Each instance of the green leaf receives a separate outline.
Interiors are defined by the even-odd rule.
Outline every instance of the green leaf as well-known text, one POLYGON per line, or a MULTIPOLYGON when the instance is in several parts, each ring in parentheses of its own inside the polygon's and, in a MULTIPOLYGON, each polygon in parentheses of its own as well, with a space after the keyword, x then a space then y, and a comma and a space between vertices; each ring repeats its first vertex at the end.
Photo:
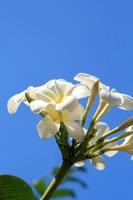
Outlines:
POLYGON ((87 172, 87 170, 84 166, 82 167, 76 167, 76 171, 81 172, 87 172))
POLYGON ((87 186, 86 182, 81 179, 77 177, 71 176, 67 176, 69 177, 66 177, 63 183, 69 182, 78 183, 81 187, 86 188, 87 188, 87 186))
POLYGON ((47 187, 47 186, 44 180, 42 179, 36 181, 35 180, 33 184, 37 192, 41 194, 39 195, 42 195, 46 189, 47 187))
MULTIPOLYGON (((52 172, 52 175, 54 176, 59 172, 57 171, 61 168, 58 167, 55 167, 52 172)), ((66 173, 69 174, 70 174, 74 172, 76 170, 74 169, 70 168, 72 169, 68 169, 70 170, 66 173)))
MULTIPOLYGON (((74 167, 70 169, 69 170, 67 174, 69 175, 75 172, 87 172, 87 169, 84 167, 74 167)), ((53 175, 55 176, 57 173, 59 169, 59 167, 55 167, 52 172, 53 175)))
POLYGON ((65 197, 69 197, 67 196, 74 198, 76 197, 76 195, 74 191, 70 189, 60 189, 58 190, 54 193, 54 194, 52 198, 58 198, 65 197))
POLYGON ((8 175, 0 175, 0 199, 3 200, 35 200, 35 197, 32 191, 32 190, 28 184, 19 178, 14 176, 8 175))
MULTIPOLYGON (((76 176, 75 173, 85 173, 87 171, 85 167, 82 167, 78 168, 74 167, 70 169, 69 170, 66 176, 62 182, 62 185, 66 183, 76 183, 83 187, 83 188, 87 188, 87 184, 81 179, 76 176)), ((58 189, 55 193, 53 197, 54 198, 58 198, 62 197, 61 198, 69 196, 74 198, 75 196, 76 198, 75 192, 71 189, 65 188, 63 187, 62 189, 58 189)), ((46 189, 48 185, 47 186, 47 181, 45 179, 41 179, 39 180, 38 180, 33 183, 36 190, 40 195, 42 195, 46 189)), ((55 167, 52 172, 52 176, 53 174, 54 178, 57 173, 58 173, 59 167, 55 167)))

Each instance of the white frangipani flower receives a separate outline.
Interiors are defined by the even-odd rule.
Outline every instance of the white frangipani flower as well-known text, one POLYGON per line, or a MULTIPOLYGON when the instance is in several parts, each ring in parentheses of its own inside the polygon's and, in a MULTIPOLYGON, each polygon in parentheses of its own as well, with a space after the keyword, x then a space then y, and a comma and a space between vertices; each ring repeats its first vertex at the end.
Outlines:
POLYGON ((8 105, 7 105, 9 113, 14 114, 17 110, 19 106, 22 102, 26 102, 26 104, 30 107, 33 112, 38 114, 43 112, 43 110, 46 114, 46 117, 42 120, 39 123, 37 127, 39 134, 41 138, 48 138, 54 135, 59 131, 60 123, 63 122, 71 136, 80 142, 83 140, 84 134, 83 130, 80 124, 76 121, 81 121, 84 111, 83 107, 79 104, 78 99, 90 96, 90 92, 86 85, 82 84, 73 85, 73 84, 64 80, 60 79, 56 80, 52 80, 41 86, 35 88, 31 87, 24 91, 14 96, 8 101, 8 105), (27 101, 25 93, 27 93, 31 100, 31 102, 27 101))
POLYGON ((70 168, 73 164, 77 167, 82 167, 87 159, 97 170, 102 170, 106 169, 105 156, 112 157, 119 151, 123 151, 131 155, 132 160, 133 158, 133 117, 130 118, 111 130, 106 122, 100 122, 101 119, 110 109, 112 105, 125 110, 133 110, 133 97, 122 93, 120 93, 99 81, 99 78, 85 73, 79 73, 73 79, 81 83, 73 84, 63 79, 51 80, 42 86, 34 87, 29 87, 25 90, 17 94, 10 98, 7 104, 7 107, 10 114, 16 113, 20 104, 25 103, 30 108, 32 112, 41 115, 42 119, 37 123, 37 130, 41 139, 46 139, 55 136, 56 142, 62 154, 63 164, 60 170, 63 170, 65 165, 70 168), (98 94, 99 96, 99 103, 87 129, 83 127, 87 122, 88 113, 95 102, 98 94), (88 98, 85 110, 78 100, 87 96, 88 98), (109 139, 108 138, 118 132, 123 130, 125 130, 125 132, 109 139), (120 144, 119 141, 123 141, 120 144))
MULTIPOLYGON (((122 109, 127 110, 133 110, 133 97, 130 96, 122 93, 117 92, 115 89, 110 90, 110 87, 107 86, 100 82, 99 85, 99 92, 100 98, 107 102, 110 106, 116 106, 122 109)), ((97 79, 98 81, 98 78, 88 74, 82 73, 77 74, 74 78, 76 80, 87 85, 90 90, 92 87, 92 86, 97 79)))
POLYGON ((8 102, 8 109, 9 113, 14 114, 17 110, 18 106, 24 101, 26 100, 25 95, 25 93, 29 93, 27 94, 34 100, 29 104, 30 106, 32 111, 38 113, 42 112, 45 108, 46 106, 50 104, 54 106, 55 110, 60 110, 67 109, 71 111, 77 108, 78 106, 78 99, 90 96, 90 92, 88 88, 84 85, 83 84, 79 84, 75 85, 71 83, 61 79, 57 79, 59 80, 52 80, 41 86, 33 88, 34 87, 31 87, 24 91, 12 97, 8 102))
POLYGON ((64 110, 60 112, 56 111, 50 104, 46 109, 45 107, 45 112, 47 113, 46 117, 41 120, 38 124, 37 127, 40 136, 43 140, 45 137, 45 139, 53 136, 58 132, 60 127, 60 123, 63 122, 68 132, 73 138, 79 142, 81 142, 84 138, 84 132, 79 122, 80 121, 81 121, 84 111, 83 107, 80 104, 73 112, 67 111, 69 110, 64 110))

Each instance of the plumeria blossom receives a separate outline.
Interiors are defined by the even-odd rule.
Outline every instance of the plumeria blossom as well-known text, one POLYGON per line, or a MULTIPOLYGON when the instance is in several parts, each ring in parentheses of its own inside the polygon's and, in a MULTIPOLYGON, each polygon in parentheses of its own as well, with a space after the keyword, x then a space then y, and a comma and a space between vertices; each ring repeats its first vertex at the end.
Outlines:
POLYGON ((52 136, 53 136, 59 131, 60 127, 60 123, 63 122, 68 132, 72 137, 73 138, 79 142, 83 142, 82 141, 84 138, 84 132, 79 122, 81 121, 84 111, 83 107, 80 105, 72 112, 65 110, 59 112, 57 111, 50 105, 45 110, 46 114, 47 113, 46 117, 41 120, 38 124, 37 127, 39 134, 42 139, 51 137, 52 136))
MULTIPOLYGON (((97 122, 95 126, 95 127, 97 131, 95 135, 89 142, 88 146, 91 146, 92 145, 103 135, 110 130, 108 125, 106 124, 108 123, 102 122, 97 122)), ((104 170, 106 166, 106 164, 103 157, 101 156, 97 156, 97 157, 90 159, 90 163, 94 165, 96 169, 100 170, 104 170)), ((115 151, 111 150, 113 151, 109 151, 103 154, 105 154, 105 155, 110 157, 114 156, 117 152, 118 151, 115 151)), ((111 143, 105 146, 103 149, 106 148, 110 148, 116 146, 116 143, 112 142, 114 143, 111 143)), ((76 165, 74 166, 79 167, 83 166, 84 162, 85 161, 81 161, 74 164, 76 165)), ((86 128, 85 130, 84 128, 85 133, 87 132, 86 128)))
POLYGON ((79 84, 75 85, 71 83, 61 79, 57 79, 59 80, 52 80, 41 86, 37 87, 30 87, 22 92, 19 93, 10 98, 8 102, 8 110, 10 114, 14 114, 17 110, 20 104, 23 102, 27 101, 26 96, 25 98, 25 93, 27 93, 33 101, 29 104, 30 107, 33 112, 39 113, 43 110, 44 110, 46 106, 50 104, 54 106, 55 110, 62 110, 66 108, 67 109, 73 109, 76 107, 78 107, 78 103, 77 99, 83 98, 89 96, 90 96, 90 92, 88 88, 84 85, 83 84, 79 84))
POLYGON ((22 102, 24 102, 31 108, 32 112, 39 114, 39 113, 43 112, 47 113, 44 119, 40 121, 37 127, 39 134, 41 138, 48 138, 54 135, 58 132, 60 127, 60 123, 63 122, 71 136, 77 140, 82 141, 84 134, 83 135, 83 130, 80 125, 79 120, 80 122, 84 111, 83 107, 79 104, 78 99, 90 96, 90 90, 83 84, 77 84, 75 85, 62 79, 57 79, 59 80, 52 80, 41 86, 37 87, 31 87, 16 95, 9 99, 8 104, 8 109, 9 113, 14 114, 17 110, 19 106, 22 102), (31 100, 30 103, 27 99, 25 94, 27 94, 31 100))
POLYGON ((90 96, 90 92, 86 86, 82 84, 77 84, 75 85, 62 79, 57 79, 59 80, 52 80, 48 82, 44 85, 39 87, 35 90, 35 95, 36 97, 34 101, 32 101, 30 105, 33 112, 35 112, 39 113, 44 110, 44 109, 47 105, 51 105, 53 106, 55 110, 60 111, 66 109, 70 111, 71 111, 75 110, 78 106, 79 105, 78 100, 79 99, 89 96, 90 96))
POLYGON ((105 160, 105 156, 112 157, 120 151, 128 152, 133 157, 133 116, 118 126, 111 130, 106 122, 100 122, 101 119, 110 109, 112 105, 125 110, 133 110, 133 97, 119 92, 102 83, 97 77, 83 73, 79 73, 73 78, 80 83, 74 84, 63 79, 51 80, 42 86, 34 87, 30 87, 10 98, 7 105, 9 113, 14 114, 18 109, 19 105, 23 102, 30 108, 33 113, 39 114, 43 117, 37 125, 37 128, 39 135, 42 139, 46 139, 55 136, 57 144, 61 152, 63 160, 68 165, 72 166, 73 164, 77 167, 83 166, 86 160, 89 160, 90 162, 96 169, 101 170, 105 169, 106 165, 105 160), (88 122, 87 117, 98 94, 100 98, 99 104, 88 126, 88 122), (87 97, 88 101, 85 109, 78 100, 87 97), (107 139, 114 134, 122 130, 126 131, 110 139, 107 139), (88 129, 83 128, 86 123, 88 129), (122 144, 118 142, 124 140, 122 144), (71 140, 67 137, 70 136, 71 140))
MULTIPOLYGON (((122 109, 127 110, 133 110, 133 97, 130 96, 123 93, 120 93, 118 92, 114 89, 111 90, 110 87, 105 85, 101 82, 100 81, 99 88, 99 94, 101 99, 105 101, 111 106, 116 106, 122 109)), ((87 85, 90 90, 91 90, 92 86, 97 79, 98 81, 98 78, 88 74, 82 73, 77 74, 74 78, 74 80, 78 81, 87 85)))

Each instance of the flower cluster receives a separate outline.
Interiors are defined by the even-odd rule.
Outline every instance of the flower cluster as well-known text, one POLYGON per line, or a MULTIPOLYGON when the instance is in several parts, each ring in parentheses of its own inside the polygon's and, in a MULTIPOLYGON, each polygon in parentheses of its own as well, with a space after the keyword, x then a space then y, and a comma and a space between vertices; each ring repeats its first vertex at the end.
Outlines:
POLYGON ((110 109, 113 106, 126 110, 133 110, 133 97, 122 93, 117 92, 115 89, 110 89, 110 87, 102 83, 98 78, 88 74, 80 73, 73 78, 80 83, 74 84, 62 79, 52 80, 41 86, 35 87, 30 87, 18 94, 9 99, 7 107, 10 114, 14 114, 17 110, 20 104, 23 102, 31 109, 31 111, 42 116, 42 120, 38 123, 37 128, 40 138, 45 139, 54 136, 62 154, 63 160, 67 160, 71 165, 80 166, 84 164, 85 160, 89 159, 92 164, 98 169, 101 170, 105 168, 105 162, 103 156, 103 154, 110 157, 114 155, 119 151, 123 151, 128 153, 133 157, 133 118, 129 119, 112 130, 110 130, 109 126, 105 123, 100 121, 102 118, 110 109), (97 97, 99 97, 99 104, 89 125, 87 130, 85 129, 87 117, 90 110, 94 102, 97 97), (88 98, 87 106, 84 108, 79 100, 83 98, 88 98), (108 140, 108 136, 124 130, 124 132, 108 140), (123 141, 121 144, 118 142, 122 140, 123 141))

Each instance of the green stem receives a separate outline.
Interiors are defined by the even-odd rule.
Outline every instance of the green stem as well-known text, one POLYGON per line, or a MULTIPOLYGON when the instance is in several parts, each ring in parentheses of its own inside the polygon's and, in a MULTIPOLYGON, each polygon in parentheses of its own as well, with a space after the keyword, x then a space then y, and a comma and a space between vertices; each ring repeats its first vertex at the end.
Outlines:
POLYGON ((53 179, 48 187, 45 191, 40 200, 49 200, 52 196, 55 191, 56 191, 57 187, 58 187, 65 176, 70 168, 71 168, 71 166, 67 161, 63 161, 63 162, 57 174, 54 179, 53 179))
POLYGON ((107 133, 101 137, 103 140, 107 137, 115 133, 127 128, 132 125, 133 125, 133 117, 130 117, 129 119, 125 121, 121 124, 112 130, 107 133))
POLYGON ((86 108, 82 121, 82 125, 83 127, 86 121, 87 116, 96 98, 99 90, 99 80, 97 80, 94 84, 92 88, 91 95, 88 100, 86 108))

